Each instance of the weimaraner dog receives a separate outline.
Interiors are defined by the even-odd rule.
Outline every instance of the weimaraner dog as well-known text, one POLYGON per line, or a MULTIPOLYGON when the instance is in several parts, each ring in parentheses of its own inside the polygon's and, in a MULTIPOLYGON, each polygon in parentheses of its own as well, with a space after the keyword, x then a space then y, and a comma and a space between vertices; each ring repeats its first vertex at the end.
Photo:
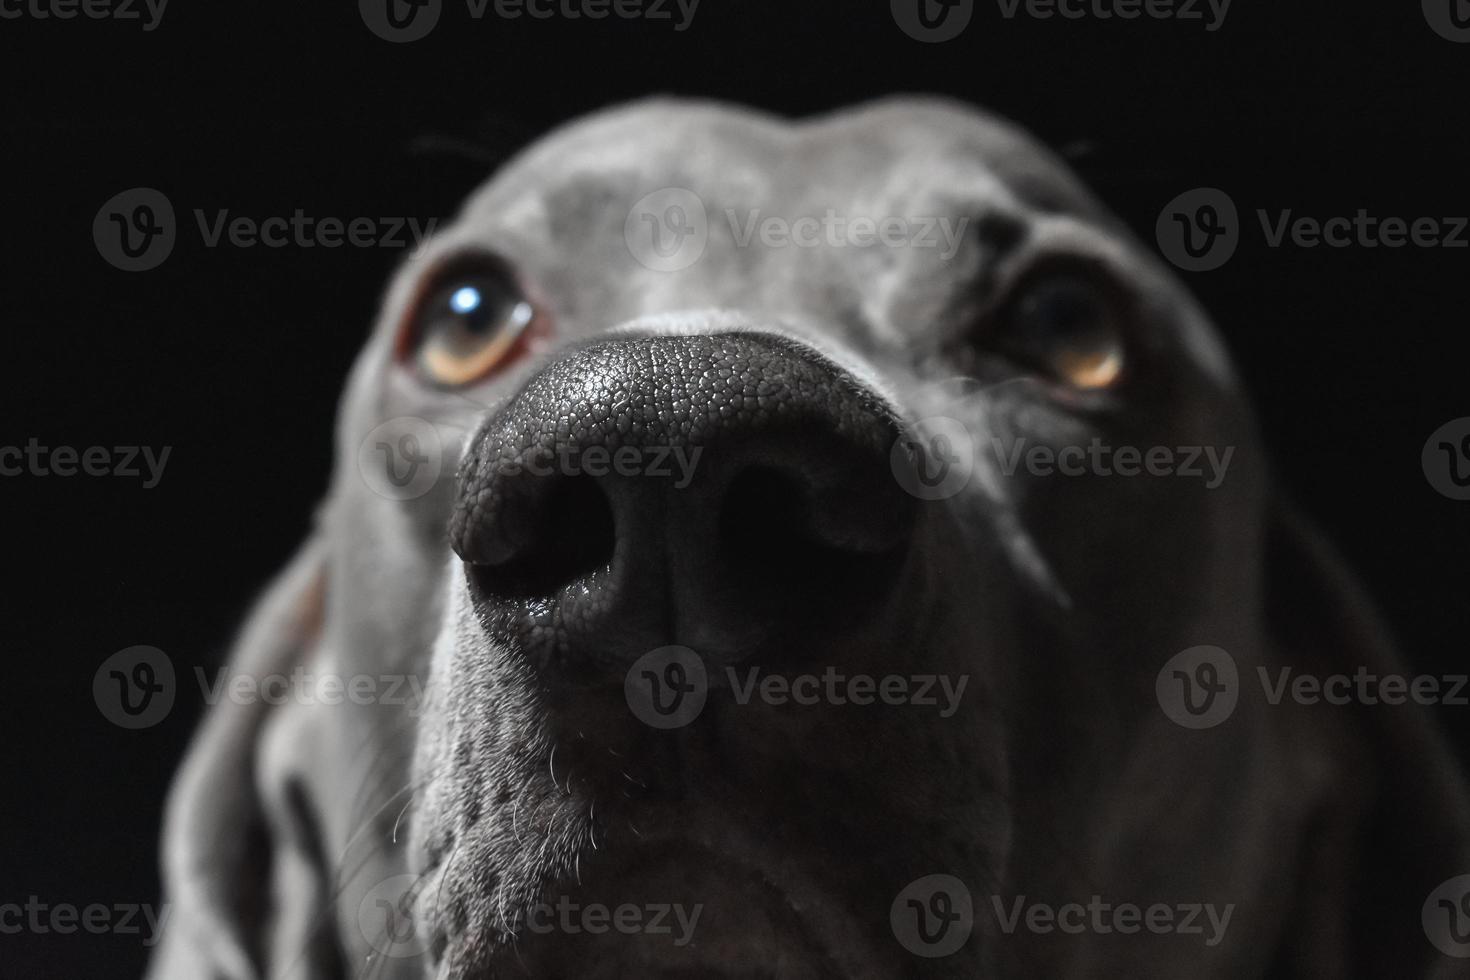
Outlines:
POLYGON ((502 168, 397 275, 340 404, 335 473, 312 534, 248 619, 228 671, 247 682, 211 708, 173 789, 163 844, 171 922, 151 969, 154 980, 385 977, 1415 977, 1460 975, 1470 959, 1466 787, 1425 706, 1436 678, 1408 678, 1354 581, 1276 492, 1257 428, 1216 329, 1175 278, 1042 147, 1009 124, 945 100, 902 98, 795 123, 735 107, 664 99, 608 110, 554 132, 502 168))

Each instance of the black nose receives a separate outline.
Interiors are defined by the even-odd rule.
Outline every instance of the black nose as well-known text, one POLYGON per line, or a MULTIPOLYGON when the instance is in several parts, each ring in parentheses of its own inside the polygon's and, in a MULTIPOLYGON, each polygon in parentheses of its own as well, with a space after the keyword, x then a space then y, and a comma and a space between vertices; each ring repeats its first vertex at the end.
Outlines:
POLYGON ((796 342, 768 334, 740 333, 620 338, 583 347, 550 364, 488 421, 474 439, 461 472, 460 498, 450 528, 452 545, 468 567, 472 592, 505 638, 569 670, 615 671, 657 646, 681 643, 716 661, 785 654, 854 626, 879 607, 902 565, 916 504, 893 476, 889 460, 900 431, 887 405, 849 373, 796 342))

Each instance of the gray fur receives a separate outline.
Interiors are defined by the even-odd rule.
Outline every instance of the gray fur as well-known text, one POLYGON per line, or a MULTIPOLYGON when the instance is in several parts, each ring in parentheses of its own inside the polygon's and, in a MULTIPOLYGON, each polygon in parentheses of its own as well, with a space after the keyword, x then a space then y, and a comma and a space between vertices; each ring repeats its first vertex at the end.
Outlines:
POLYGON ((770 976, 778 949, 797 972, 853 976, 1104 976, 1173 977, 1453 975, 1419 930, 1419 904, 1438 881, 1467 871, 1465 787, 1439 738, 1413 710, 1270 706, 1245 697, 1227 725, 1186 732, 1158 710, 1153 679, 1170 655, 1201 643, 1229 649, 1245 676, 1260 666, 1392 672, 1398 662, 1336 562, 1276 495, 1255 422, 1212 325, 1182 287, 1051 155, 1008 123, 943 100, 895 99, 795 124, 735 107, 663 99, 610 110, 557 130, 504 167, 397 277, 341 400, 335 475, 311 541, 256 611, 231 660, 235 670, 265 673, 299 661, 344 675, 405 673, 427 678, 423 705, 216 706, 194 744, 175 789, 164 839, 171 922, 153 979, 565 975, 564 954, 524 933, 526 903, 565 892, 605 903, 687 890, 710 904, 691 952, 652 949, 647 939, 582 960, 581 976, 725 964, 734 975, 770 976), (952 416, 977 433, 1059 442, 1236 447, 1228 478, 1213 490, 1181 480, 1050 481, 1001 476, 988 453, 965 494, 924 509, 901 597, 873 612, 875 627, 813 654, 856 673, 904 669, 971 678, 961 709, 949 720, 925 712, 719 715, 719 746, 692 743, 685 799, 677 808, 622 804, 589 775, 612 746, 551 725, 534 672, 482 629, 446 537, 459 455, 490 414, 562 351, 558 346, 464 393, 420 387, 392 365, 391 342, 419 280, 438 258, 469 247, 503 254, 555 305, 558 345, 624 332, 707 332, 733 326, 794 338, 845 366, 903 419, 952 416), (1152 371, 1140 401, 1101 417, 1073 411, 1033 385, 966 386, 954 350, 976 310, 994 303, 1038 251, 1083 255, 1110 268, 1140 300, 1139 333, 1152 371), (783 214, 967 215, 976 229, 948 262, 929 250, 738 249, 720 216, 727 206, 783 214), (1059 903, 1101 894, 1115 902, 1234 905, 1225 939, 1210 948, 1185 936, 1001 934, 988 910, 990 894, 1059 903), (903 883, 934 872, 963 878, 977 900, 976 933, 958 954, 929 961, 904 951, 888 929, 889 904, 903 883), (706 256, 677 275, 642 268, 623 245, 623 221, 634 201, 667 185, 694 189, 712 215, 706 256), (407 502, 375 495, 358 474, 357 448, 380 421, 413 414, 434 423, 449 456, 437 487, 407 502), (359 927, 357 911, 376 884, 412 873, 425 953, 384 959, 359 927), (319 625, 304 629, 290 607, 312 582, 323 591, 319 625), (672 868, 628 863, 649 848, 648 834, 685 862, 672 868), (1021 228, 1019 244, 984 229, 1021 228))

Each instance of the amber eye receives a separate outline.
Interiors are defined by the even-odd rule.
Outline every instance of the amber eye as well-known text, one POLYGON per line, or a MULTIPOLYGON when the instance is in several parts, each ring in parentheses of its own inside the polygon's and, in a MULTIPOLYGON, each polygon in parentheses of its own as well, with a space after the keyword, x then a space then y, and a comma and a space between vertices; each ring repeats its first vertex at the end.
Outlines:
POLYGON ((1114 385, 1124 369, 1124 313, 1115 291, 1091 277, 1071 272, 1047 276, 1025 286, 1012 301, 992 342, 1001 352, 1030 367, 1078 389, 1100 389, 1114 385))
POLYGON ((462 266, 445 270, 429 285, 403 335, 399 355, 432 383, 446 387, 456 387, 479 381, 506 364, 522 345, 520 341, 535 317, 534 306, 522 295, 510 275, 490 262, 471 267, 462 266))

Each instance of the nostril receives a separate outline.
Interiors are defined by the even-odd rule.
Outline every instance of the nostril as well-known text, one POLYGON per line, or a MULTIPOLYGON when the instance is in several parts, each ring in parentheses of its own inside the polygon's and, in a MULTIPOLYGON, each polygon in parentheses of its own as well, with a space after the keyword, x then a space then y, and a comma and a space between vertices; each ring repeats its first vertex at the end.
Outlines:
POLYGON ((824 547, 823 543, 811 540, 811 501, 805 489, 790 475, 768 467, 751 466, 735 477, 726 492, 720 515, 721 542, 726 554, 732 561, 746 566, 769 563, 776 551, 786 552, 798 541, 819 550, 824 547))
POLYGON ((773 663, 820 647, 807 641, 817 634, 848 633, 884 615, 906 592, 919 504, 895 479, 890 460, 898 429, 892 412, 856 379, 796 342, 750 332, 612 338, 572 349, 532 377, 523 389, 488 417, 468 448, 448 532, 486 629, 552 676, 575 685, 606 682, 650 650, 675 641, 723 658, 769 657, 773 663))
POLYGON ((842 486, 826 489, 814 488, 797 473, 767 466, 750 466, 731 480, 720 511, 720 544, 728 566, 753 582, 763 581, 780 589, 798 588, 803 592, 852 589, 865 580, 875 582, 893 570, 904 549, 906 538, 880 495, 867 492, 860 486, 842 486))
POLYGON ((584 476, 563 476, 550 480, 516 519, 522 524, 513 537, 523 545, 511 547, 503 561, 471 563, 470 576, 482 593, 502 598, 527 598, 551 596, 569 584, 611 563, 615 545, 615 524, 608 497, 594 479, 584 476))

